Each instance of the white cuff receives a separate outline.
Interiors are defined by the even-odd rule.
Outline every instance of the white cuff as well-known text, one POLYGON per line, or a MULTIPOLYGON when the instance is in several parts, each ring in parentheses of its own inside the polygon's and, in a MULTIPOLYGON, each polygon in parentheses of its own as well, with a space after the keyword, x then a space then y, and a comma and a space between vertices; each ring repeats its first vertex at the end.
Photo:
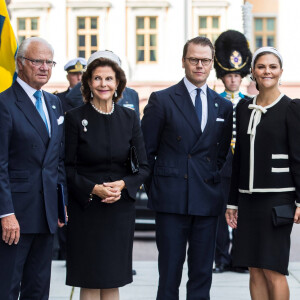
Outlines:
POLYGON ((10 213, 8 214, 0 215, 0 219, 7 216, 12 215, 14 215, 14 213, 10 213))
POLYGON ((232 205, 227 205, 227 209, 233 209, 237 210, 238 208, 238 206, 232 205))
POLYGON ((295 200, 295 205, 298 207, 300 207, 300 203, 297 203, 295 200))

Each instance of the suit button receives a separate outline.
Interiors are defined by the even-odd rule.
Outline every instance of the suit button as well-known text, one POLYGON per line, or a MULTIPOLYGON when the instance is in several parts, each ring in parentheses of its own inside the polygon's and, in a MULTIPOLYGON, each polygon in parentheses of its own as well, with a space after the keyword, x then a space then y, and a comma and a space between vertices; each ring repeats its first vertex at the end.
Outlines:
POLYGON ((188 177, 187 173, 186 175, 185 173, 184 178, 187 179, 188 177))
POLYGON ((177 141, 181 141, 182 137, 181 136, 177 136, 177 141))
POLYGON ((206 159, 209 163, 211 161, 210 157, 206 157, 206 159))
POLYGON ((208 183, 208 179, 204 179, 204 182, 207 183, 208 183))
POLYGON ((191 154, 188 154, 188 159, 190 159, 192 157, 191 154))

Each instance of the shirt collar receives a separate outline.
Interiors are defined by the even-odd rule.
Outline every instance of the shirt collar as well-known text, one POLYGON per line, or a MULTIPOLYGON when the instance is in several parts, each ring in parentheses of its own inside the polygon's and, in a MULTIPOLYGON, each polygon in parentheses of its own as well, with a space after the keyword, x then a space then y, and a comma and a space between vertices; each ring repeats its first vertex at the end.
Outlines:
MULTIPOLYGON (((198 88, 198 87, 193 84, 185 77, 184 78, 184 83, 189 93, 190 94, 198 88)), ((204 85, 200 87, 202 91, 206 96, 207 94, 207 84, 205 83, 204 85)))
POLYGON ((33 95, 37 90, 33 88, 24 81, 19 77, 17 77, 16 81, 18 82, 27 94, 27 95, 32 96, 33 96, 33 95))

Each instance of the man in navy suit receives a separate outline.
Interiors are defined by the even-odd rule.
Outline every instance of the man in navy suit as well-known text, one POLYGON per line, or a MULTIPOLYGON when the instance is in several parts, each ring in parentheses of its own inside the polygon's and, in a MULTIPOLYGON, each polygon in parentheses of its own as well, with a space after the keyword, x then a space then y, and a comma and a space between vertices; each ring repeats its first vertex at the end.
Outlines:
POLYGON ((157 300, 179 300, 179 289, 188 243, 188 265, 187 300, 205 300, 210 299, 209 293, 211 285, 216 233, 218 216, 222 212, 223 202, 219 172, 226 159, 230 143, 232 126, 232 104, 207 87, 206 81, 210 73, 214 56, 214 48, 210 40, 204 37, 197 37, 186 42, 183 50, 182 63, 186 76, 177 84, 167 89, 152 93, 145 109, 142 121, 142 127, 150 166, 152 170, 152 175, 147 185, 149 201, 148 207, 156 211, 156 240, 159 253, 159 283, 157 295, 157 300))
POLYGON ((40 89, 49 81, 54 64, 53 57, 53 49, 49 43, 40 38, 35 37, 24 40, 20 46, 17 55, 16 61, 18 76, 15 83, 8 89, 0 94, 0 210, 1 226, 0 257, 0 298, 7 300, 17 300, 20 293, 20 300, 45 300, 49 298, 49 292, 53 236, 58 226, 64 226, 58 220, 58 203, 57 188, 58 184, 65 186, 65 176, 63 162, 63 123, 64 119, 61 104, 57 97, 40 89))

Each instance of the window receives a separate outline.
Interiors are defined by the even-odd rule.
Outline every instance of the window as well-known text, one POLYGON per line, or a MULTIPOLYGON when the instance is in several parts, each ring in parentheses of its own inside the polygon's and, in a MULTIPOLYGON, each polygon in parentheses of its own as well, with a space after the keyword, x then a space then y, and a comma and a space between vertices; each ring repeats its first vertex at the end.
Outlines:
POLYGON ((218 37, 220 33, 220 17, 218 16, 200 16, 199 19, 199 36, 204 36, 210 39, 213 44, 218 37))
POLYGON ((136 20, 136 59, 138 63, 153 63, 157 62, 157 44, 158 30, 157 17, 137 17, 136 20))
POLYGON ((261 47, 265 46, 269 46, 276 47, 276 42, 275 38, 276 32, 276 22, 275 18, 254 18, 254 34, 255 46, 255 50, 261 47))
POLYGON ((91 54, 92 54, 97 51, 98 51, 99 47, 99 18, 97 17, 78 17, 77 20, 77 53, 78 57, 89 58, 91 54))
POLYGON ((38 17, 35 17, 31 18, 17 18, 17 31, 18 41, 19 45, 24 39, 31 37, 39 36, 39 19, 38 17))

